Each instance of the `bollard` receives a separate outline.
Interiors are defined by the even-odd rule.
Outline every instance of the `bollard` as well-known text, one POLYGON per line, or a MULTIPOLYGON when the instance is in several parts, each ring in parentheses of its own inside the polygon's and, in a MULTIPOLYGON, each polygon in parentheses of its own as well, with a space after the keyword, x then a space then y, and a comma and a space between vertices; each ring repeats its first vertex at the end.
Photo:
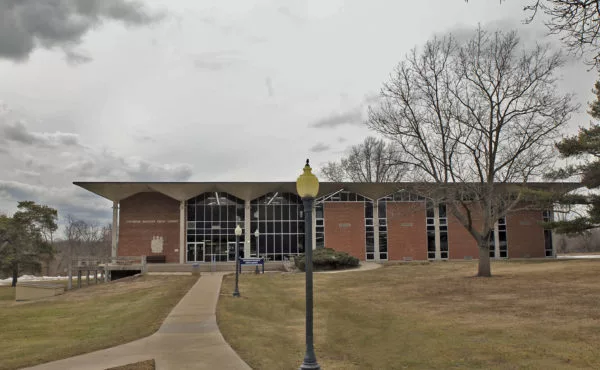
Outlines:
POLYGON ((193 263, 192 266, 192 275, 195 276, 200 276, 200 272, 199 263, 193 263))

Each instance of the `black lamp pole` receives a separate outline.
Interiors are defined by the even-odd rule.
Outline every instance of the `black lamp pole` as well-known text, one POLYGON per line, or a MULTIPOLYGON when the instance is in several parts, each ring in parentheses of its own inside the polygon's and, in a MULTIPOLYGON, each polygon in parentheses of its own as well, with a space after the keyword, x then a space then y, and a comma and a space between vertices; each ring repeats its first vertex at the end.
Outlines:
POLYGON ((303 200, 305 220, 305 265, 306 287, 306 353, 302 364, 299 370, 306 370, 310 369, 315 370, 320 370, 320 366, 317 362, 313 342, 313 278, 312 247, 312 206, 315 198, 310 197, 305 197, 303 200))
POLYGON ((236 240, 235 245, 235 262, 236 260, 235 269, 235 274, 236 272, 235 279, 235 288, 233 293, 233 297, 240 297, 239 288, 238 290, 239 272, 239 259, 238 255, 239 243, 239 236, 236 230, 235 237, 236 240))

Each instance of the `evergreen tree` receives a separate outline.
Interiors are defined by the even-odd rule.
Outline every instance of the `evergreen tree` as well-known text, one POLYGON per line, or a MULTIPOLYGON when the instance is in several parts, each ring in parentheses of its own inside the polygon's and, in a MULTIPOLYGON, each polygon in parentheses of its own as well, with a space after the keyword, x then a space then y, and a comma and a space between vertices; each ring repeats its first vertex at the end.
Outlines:
MULTIPOLYGON (((588 128, 580 128, 577 135, 564 139, 555 145, 563 158, 572 158, 582 161, 578 164, 565 167, 548 175, 553 179, 564 179, 574 176, 580 176, 582 184, 589 189, 596 189, 600 187, 600 123, 594 123, 588 128)), ((568 220, 550 222, 549 226, 560 233, 573 234, 581 233, 594 228, 600 227, 600 196, 593 194, 586 195, 567 195, 560 198, 559 203, 565 205, 587 205, 587 214, 568 220)), ((589 106, 588 114, 596 120, 600 120, 600 81, 596 81, 593 91, 597 98, 589 106)))
POLYGON ((16 286, 19 272, 25 268, 32 270, 39 271, 41 267, 40 259, 53 255, 52 236, 57 229, 57 211, 50 207, 37 204, 31 201, 18 202, 18 211, 11 217, 4 215, 0 215, 0 271, 12 274, 12 286, 16 286))

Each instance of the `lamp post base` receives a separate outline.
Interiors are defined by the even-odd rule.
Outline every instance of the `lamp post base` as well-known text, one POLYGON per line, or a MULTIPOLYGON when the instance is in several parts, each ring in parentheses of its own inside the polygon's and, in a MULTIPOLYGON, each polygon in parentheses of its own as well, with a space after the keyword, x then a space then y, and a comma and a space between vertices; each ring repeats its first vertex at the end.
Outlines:
POLYGON ((240 297, 240 293, 238 292, 234 292, 233 295, 233 297, 240 297))
POLYGON ((319 370, 321 369, 319 364, 315 362, 316 363, 304 363, 300 366, 299 370, 319 370))

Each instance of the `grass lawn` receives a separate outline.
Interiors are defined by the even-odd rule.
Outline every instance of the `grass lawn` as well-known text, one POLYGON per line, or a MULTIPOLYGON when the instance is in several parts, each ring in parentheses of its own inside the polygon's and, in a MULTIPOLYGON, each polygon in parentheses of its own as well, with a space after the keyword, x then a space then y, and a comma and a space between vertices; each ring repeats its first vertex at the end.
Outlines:
POLYGON ((168 313, 196 281, 198 277, 186 276, 144 276, 130 278, 71 291, 59 296, 37 301, 25 302, 14 302, 14 290, 9 287, 0 287, 0 369, 14 369, 68 357, 128 342, 151 334, 157 330, 168 313))
MULTIPOLYGON (((474 278, 476 262, 457 262, 389 265, 377 270, 336 274, 315 274, 315 348, 318 361, 324 369, 561 369, 600 368, 600 261, 573 261, 525 262, 493 262, 492 268, 495 278, 474 278)), ((217 314, 218 324, 225 338, 253 369, 297 369, 304 356, 304 274, 271 273, 262 275, 243 274, 240 279, 241 299, 232 299, 233 275, 227 276, 223 283, 217 314)))

